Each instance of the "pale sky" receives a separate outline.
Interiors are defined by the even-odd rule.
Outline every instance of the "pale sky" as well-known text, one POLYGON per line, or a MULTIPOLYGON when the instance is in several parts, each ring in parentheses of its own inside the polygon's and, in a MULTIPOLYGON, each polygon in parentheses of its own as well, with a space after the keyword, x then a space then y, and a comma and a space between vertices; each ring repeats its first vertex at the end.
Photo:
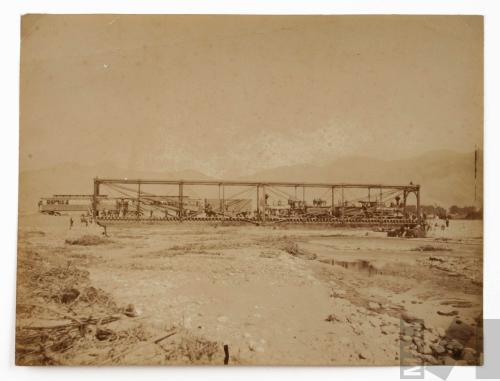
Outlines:
POLYGON ((397 159, 441 149, 469 152, 482 145, 483 107, 483 21, 481 17, 465 16, 128 16, 121 15, 53 16, 28 15, 22 21, 21 88, 21 170, 44 168, 60 163, 75 162, 92 165, 107 162, 125 168, 156 171, 194 169, 211 176, 240 175, 278 166, 308 163, 320 164, 339 157, 357 155, 397 159))

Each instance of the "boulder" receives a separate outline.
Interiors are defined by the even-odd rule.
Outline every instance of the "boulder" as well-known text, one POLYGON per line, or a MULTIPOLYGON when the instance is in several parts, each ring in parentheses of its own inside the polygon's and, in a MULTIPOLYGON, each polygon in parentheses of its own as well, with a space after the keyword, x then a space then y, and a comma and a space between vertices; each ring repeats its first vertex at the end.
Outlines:
POLYGON ((60 298, 61 302, 65 304, 69 304, 73 302, 79 297, 80 293, 81 292, 74 288, 69 288, 71 289, 65 289, 60 296, 60 298))
POLYGON ((429 354, 425 354, 420 356, 424 362, 424 364, 431 365, 439 365, 440 363, 435 357, 429 354))
POLYGON ((467 347, 463 349, 462 354, 462 360, 466 361, 468 365, 477 365, 478 363, 477 357, 476 355, 477 353, 475 349, 468 347, 467 347))
POLYGON ((406 311, 401 313, 401 319, 408 323, 420 322, 418 321, 422 320, 416 317, 417 316, 412 315, 406 311))
POLYGON ((430 346, 429 344, 425 343, 424 344, 422 347, 422 351, 420 352, 426 355, 432 355, 433 351, 430 346))
POLYGON ((456 360, 449 356, 445 356, 443 359, 443 365, 450 366, 451 366, 455 365, 456 361, 456 360))
POLYGON ((129 304, 125 309, 123 313, 127 316, 130 317, 136 317, 140 315, 139 311, 137 311, 137 310, 133 304, 129 304))
POLYGON ((445 337, 446 333, 444 329, 441 327, 437 327, 435 330, 437 335, 441 337, 445 337))
POLYGON ((446 348, 449 352, 454 358, 460 358, 461 354, 462 354, 463 346, 460 342, 454 339, 453 339, 446 344, 446 348))
POLYGON ((448 339, 452 339, 456 340, 462 344, 465 345, 474 333, 474 329, 471 326, 459 319, 455 319, 450 325, 446 332, 446 336, 448 339))
POLYGON ((441 355, 445 353, 446 351, 446 349, 442 346, 438 344, 431 344, 430 347, 436 355, 441 355))

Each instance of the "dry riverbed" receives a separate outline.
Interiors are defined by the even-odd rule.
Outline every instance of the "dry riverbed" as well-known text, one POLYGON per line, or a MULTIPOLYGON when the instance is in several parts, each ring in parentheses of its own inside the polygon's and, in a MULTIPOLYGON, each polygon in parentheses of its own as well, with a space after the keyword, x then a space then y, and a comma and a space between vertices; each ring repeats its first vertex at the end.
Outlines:
POLYGON ((225 359, 231 364, 362 365, 394 365, 424 362, 428 364, 476 364, 480 361, 482 294, 482 227, 478 221, 452 221, 449 230, 432 232, 430 237, 419 239, 389 238, 384 234, 361 230, 285 228, 191 224, 108 228, 109 238, 102 237, 100 227, 76 225, 70 232, 67 217, 33 216, 22 216, 19 234, 16 360, 22 364, 223 364, 225 359), (226 344, 229 356, 223 351, 226 344))

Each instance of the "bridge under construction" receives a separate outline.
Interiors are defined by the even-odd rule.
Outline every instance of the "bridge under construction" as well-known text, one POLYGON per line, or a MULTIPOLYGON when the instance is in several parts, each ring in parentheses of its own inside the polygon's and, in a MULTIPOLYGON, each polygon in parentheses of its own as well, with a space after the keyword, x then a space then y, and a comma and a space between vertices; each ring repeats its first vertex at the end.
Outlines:
POLYGON ((92 195, 56 195, 51 198, 46 197, 40 200, 39 207, 42 212, 51 214, 60 211, 86 211, 98 222, 104 224, 139 223, 218 222, 249 223, 258 225, 285 224, 323 224, 345 226, 415 226, 421 222, 420 200, 421 192, 419 184, 402 185, 347 183, 330 183, 253 181, 189 180, 94 178, 92 195), (414 203, 410 205, 408 201, 412 195, 414 203))

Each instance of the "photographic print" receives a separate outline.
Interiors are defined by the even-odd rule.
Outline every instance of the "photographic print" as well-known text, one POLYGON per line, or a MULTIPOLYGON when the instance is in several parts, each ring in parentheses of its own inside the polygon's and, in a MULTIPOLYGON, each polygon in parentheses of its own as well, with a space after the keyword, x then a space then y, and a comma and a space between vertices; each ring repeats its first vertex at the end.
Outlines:
POLYGON ((482 365, 483 231, 483 20, 481 16, 382 15, 278 16, 221 15, 57 15, 27 14, 21 21, 19 199, 15 358, 17 365, 287 365, 313 366, 482 365))

